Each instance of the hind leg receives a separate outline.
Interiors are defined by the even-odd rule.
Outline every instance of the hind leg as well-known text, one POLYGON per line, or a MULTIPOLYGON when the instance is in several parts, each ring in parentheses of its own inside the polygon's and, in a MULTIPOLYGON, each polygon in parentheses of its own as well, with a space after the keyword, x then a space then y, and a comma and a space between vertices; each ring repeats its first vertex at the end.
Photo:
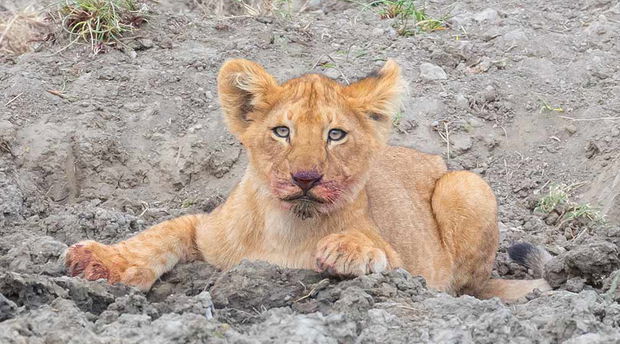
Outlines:
POLYGON ((448 172, 437 181, 432 197, 432 209, 439 228, 442 243, 451 256, 453 261, 452 280, 450 284, 450 291, 457 295, 466 294, 479 295, 489 280, 498 247, 499 232, 497 222, 497 205, 495 197, 489 185, 480 177, 473 173, 465 171, 448 172))

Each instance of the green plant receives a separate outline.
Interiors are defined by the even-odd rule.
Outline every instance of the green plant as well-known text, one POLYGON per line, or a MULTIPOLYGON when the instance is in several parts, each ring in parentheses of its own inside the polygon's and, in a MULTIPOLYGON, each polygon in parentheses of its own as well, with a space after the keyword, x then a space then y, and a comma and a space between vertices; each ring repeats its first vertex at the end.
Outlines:
POLYGON ((597 209, 586 203, 577 203, 570 200, 569 193, 574 189, 575 185, 555 184, 549 185, 549 192, 539 199, 534 211, 548 215, 555 211, 558 215, 557 219, 558 227, 578 221, 589 223, 596 223, 601 224, 605 222, 604 218, 597 209))
POLYGON ((394 27, 397 31, 399 35, 405 36, 409 36, 421 31, 426 32, 430 32, 445 29, 445 19, 434 19, 427 14, 425 8, 417 8, 413 0, 383 0, 379 2, 382 6, 380 13, 381 18, 394 18, 395 20, 394 27))
POLYGON ((392 120, 392 123, 394 127, 398 127, 399 126, 402 119, 404 115, 404 114, 401 110, 394 115, 394 116, 392 120))
POLYGON ((542 104, 539 112, 541 113, 546 112, 560 112, 560 113, 564 112, 563 108, 562 108, 558 106, 552 106, 551 104, 544 100, 541 100, 542 104))
POLYGON ((601 215, 599 211, 594 208, 589 204, 573 204, 573 206, 566 212, 562 218, 567 221, 571 221, 577 219, 585 219, 589 221, 595 222, 599 222, 603 221, 603 217, 601 215))
POLYGON ((564 184, 552 184, 549 188, 549 192, 538 201, 536 206, 535 211, 540 212, 547 214, 551 212, 559 206, 559 205, 567 203, 569 199, 568 195, 569 187, 564 184))
POLYGON ((95 54, 101 51, 105 45, 121 44, 120 37, 124 34, 131 32, 147 21, 145 11, 139 8, 138 3, 134 0, 66 0, 60 9, 59 14, 62 21, 62 25, 72 38, 72 42, 84 41, 91 45, 92 50, 95 54))

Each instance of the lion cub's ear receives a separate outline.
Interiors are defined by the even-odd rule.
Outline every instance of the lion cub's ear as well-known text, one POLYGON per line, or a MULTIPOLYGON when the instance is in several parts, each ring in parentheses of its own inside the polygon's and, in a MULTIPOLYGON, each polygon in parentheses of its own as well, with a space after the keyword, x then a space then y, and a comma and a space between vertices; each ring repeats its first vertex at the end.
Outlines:
POLYGON ((226 121, 232 133, 238 136, 243 133, 253 119, 250 115, 265 110, 271 106, 270 99, 273 99, 279 87, 275 79, 258 64, 248 60, 242 59, 234 59, 226 62, 221 68, 218 77, 218 90, 220 102, 225 116, 226 121))
POLYGON ((388 60, 380 70, 372 73, 367 77, 352 84, 346 87, 344 91, 351 99, 354 104, 372 120, 384 124, 385 129, 390 127, 392 117, 400 108, 400 95, 404 88, 401 78, 400 68, 394 60, 388 60))

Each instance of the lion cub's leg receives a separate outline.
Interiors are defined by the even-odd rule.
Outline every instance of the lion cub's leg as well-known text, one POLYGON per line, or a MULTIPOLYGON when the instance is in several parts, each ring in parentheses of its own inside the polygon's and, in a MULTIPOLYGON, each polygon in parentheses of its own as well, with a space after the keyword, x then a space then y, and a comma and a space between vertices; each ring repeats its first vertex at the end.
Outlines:
POLYGON ((358 276, 375 272, 380 272, 402 265, 400 258, 391 246, 387 243, 373 230, 363 231, 353 230, 350 230, 339 233, 328 235, 319 241, 317 245, 316 258, 316 269, 320 272, 326 272, 333 275, 348 276, 358 276))
POLYGON ((476 174, 465 171, 456 171, 447 173, 437 180, 432 197, 432 209, 438 225, 443 245, 451 256, 454 263, 452 271, 453 276, 450 284, 447 289, 457 294, 467 294, 478 295, 480 290, 489 280, 498 245, 497 205, 495 197, 489 185, 476 174))
POLYGON ((106 245, 90 240, 80 242, 68 248, 65 258, 65 263, 72 276, 82 276, 88 280, 107 279, 111 284, 119 282, 136 287, 144 291, 148 290, 157 279, 179 262, 195 259, 200 256, 194 245, 195 230, 200 220, 200 215, 189 215, 161 223, 150 228, 127 240, 114 245, 106 245))

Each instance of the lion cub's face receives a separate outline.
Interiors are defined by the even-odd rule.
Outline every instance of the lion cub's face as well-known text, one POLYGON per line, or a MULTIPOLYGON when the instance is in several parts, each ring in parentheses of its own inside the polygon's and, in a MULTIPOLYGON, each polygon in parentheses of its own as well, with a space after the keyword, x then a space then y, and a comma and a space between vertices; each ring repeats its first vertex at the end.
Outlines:
POLYGON ((310 74, 279 84, 257 64, 246 60, 231 60, 222 67, 218 80, 219 95, 230 129, 249 150, 251 173, 255 174, 272 196, 279 200, 281 206, 304 218, 327 213, 353 200, 364 185, 369 169, 369 164, 385 143, 388 134, 399 89, 399 67, 391 60, 376 74, 346 87, 322 75, 310 74))

